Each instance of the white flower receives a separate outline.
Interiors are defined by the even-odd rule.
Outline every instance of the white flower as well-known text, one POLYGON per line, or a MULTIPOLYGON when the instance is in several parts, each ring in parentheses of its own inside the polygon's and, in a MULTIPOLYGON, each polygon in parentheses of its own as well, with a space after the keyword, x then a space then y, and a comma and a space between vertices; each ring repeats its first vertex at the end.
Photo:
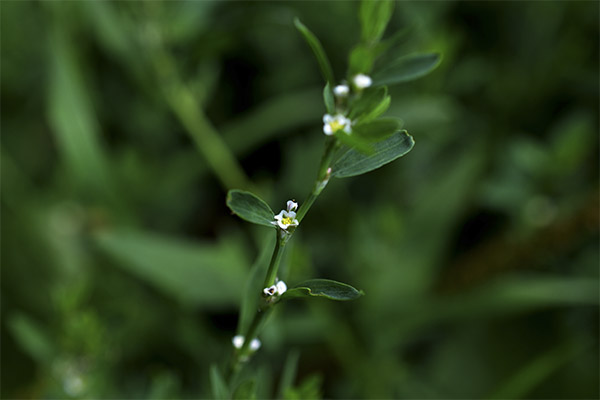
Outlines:
POLYGON ((296 214, 295 210, 298 208, 298 204, 292 200, 287 201, 287 211, 282 209, 279 214, 274 217, 275 221, 270 222, 274 225, 278 225, 281 229, 286 230, 290 226, 298 226, 299 222, 296 218, 296 214))
POLYGON ((256 351, 257 350, 261 347, 261 343, 259 339, 255 338, 250 343, 250 348, 252 351, 256 351))
MULTIPOLYGON (((243 347, 245 340, 244 336, 240 335, 235 335, 232 340, 233 344, 236 349, 240 349, 243 347)), ((254 351, 258 350, 261 346, 261 343, 259 339, 255 338, 250 343, 250 350, 254 351)))
POLYGON ((243 336, 241 335, 237 335, 233 337, 232 342, 235 348, 237 349, 241 349, 242 345, 243 347, 244 341, 245 341, 243 336))
POLYGON ((359 89, 364 89, 370 87, 372 83, 372 79, 368 76, 364 74, 357 74, 353 79, 354 85, 359 89))
POLYGON ((344 84, 342 84, 334 87, 333 92, 335 96, 340 97, 346 97, 349 93, 350 90, 348 85, 344 84))
POLYGON ((345 133, 350 134, 351 132, 351 120, 347 118, 340 114, 333 116, 326 113, 323 118, 324 125, 323 130, 326 135, 332 135, 338 131, 342 129, 345 133))
POLYGON ((277 288, 274 284, 273 286, 266 288, 263 289, 263 293, 267 296, 272 296, 276 294, 277 292, 277 288))
POLYGON ((298 203, 294 202, 293 200, 289 200, 287 203, 287 211, 296 211, 298 207, 298 203))
POLYGON ((276 283, 277 294, 280 295, 281 295, 286 292, 287 288, 287 286, 284 281, 280 281, 276 283))

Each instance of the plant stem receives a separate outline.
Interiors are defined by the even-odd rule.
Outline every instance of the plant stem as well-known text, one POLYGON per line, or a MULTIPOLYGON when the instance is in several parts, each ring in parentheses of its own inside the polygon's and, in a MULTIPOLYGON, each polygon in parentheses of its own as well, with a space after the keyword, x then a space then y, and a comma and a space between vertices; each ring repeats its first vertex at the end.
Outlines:
POLYGON ((297 212, 297 218, 300 223, 304 217, 322 191, 328 183, 330 176, 329 168, 335 152, 339 146, 339 143, 337 139, 333 137, 328 137, 325 146, 319 169, 318 175, 312 190, 308 197, 297 212))
MULTIPOLYGON (((276 230, 276 242, 272 257, 268 268, 263 287, 266 288, 274 285, 284 248, 287 241, 287 237, 281 237, 279 227, 276 230)), ((288 235, 286 232, 284 235, 288 235)))

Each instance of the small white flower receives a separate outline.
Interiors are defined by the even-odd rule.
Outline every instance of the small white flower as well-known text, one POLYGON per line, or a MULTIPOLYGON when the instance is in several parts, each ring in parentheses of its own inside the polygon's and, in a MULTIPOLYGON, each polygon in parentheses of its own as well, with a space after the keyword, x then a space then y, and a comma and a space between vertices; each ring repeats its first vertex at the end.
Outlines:
POLYGON ((277 292, 277 288, 274 284, 273 286, 266 288, 263 289, 263 293, 267 296, 272 296, 276 294, 277 292))
POLYGON ((255 338, 250 343, 250 348, 252 351, 256 351, 257 350, 261 347, 261 343, 259 339, 255 338))
POLYGON ((326 113, 323 118, 324 125, 323 130, 326 135, 332 135, 338 131, 342 129, 345 133, 350 134, 351 132, 351 120, 347 118, 340 114, 333 116, 326 113))
POLYGON ((237 349, 241 349, 242 345, 243 347, 244 341, 245 341, 244 336, 240 335, 235 335, 232 340, 233 346, 237 349))
POLYGON ((348 85, 344 84, 342 84, 334 87, 333 92, 335 96, 340 97, 344 97, 348 96, 350 90, 348 85))
POLYGON ((288 212, 292 211, 296 211, 298 207, 298 203, 294 202, 293 200, 289 200, 287 203, 287 210, 288 212))
POLYGON ((276 284, 277 294, 280 295, 281 295, 286 292, 287 288, 287 285, 282 281, 278 281, 276 284))
POLYGON ((274 225, 278 225, 281 229, 286 230, 290 226, 298 226, 299 222, 296 218, 296 211, 298 207, 298 203, 297 203, 292 200, 287 201, 287 210, 282 210, 279 214, 274 217, 275 221, 270 222, 274 225))
POLYGON ((372 79, 368 76, 364 74, 357 74, 353 79, 354 85, 359 89, 364 89, 370 87, 372 83, 372 79))

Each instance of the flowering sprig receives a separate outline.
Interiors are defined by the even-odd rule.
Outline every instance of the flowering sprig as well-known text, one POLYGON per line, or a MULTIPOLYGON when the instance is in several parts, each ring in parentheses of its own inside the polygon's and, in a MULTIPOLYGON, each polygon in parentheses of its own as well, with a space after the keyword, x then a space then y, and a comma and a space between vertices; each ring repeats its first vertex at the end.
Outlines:
POLYGON ((235 336, 233 343, 236 350, 228 369, 227 380, 231 379, 241 362, 260 347, 260 343, 255 341, 261 327, 274 306, 284 300, 300 297, 323 297, 334 300, 352 300, 360 297, 363 293, 349 285, 325 279, 308 280, 289 289, 286 283, 276 278, 285 246, 332 177, 342 178, 359 175, 380 167, 408 153, 414 145, 412 137, 400 129, 402 122, 397 119, 380 117, 388 109, 391 100, 385 84, 403 82, 423 75, 433 69, 439 61, 439 55, 421 55, 398 60, 378 71, 372 71, 375 64, 375 58, 381 55, 381 49, 391 47, 378 45, 392 12, 393 4, 391 0, 372 1, 363 0, 361 7, 361 42, 351 51, 348 78, 336 85, 333 70, 318 39, 309 29, 296 19, 295 24, 314 52, 326 82, 323 94, 327 112, 323 117, 323 132, 326 136, 324 149, 317 176, 311 191, 301 206, 293 200, 287 201, 286 208, 275 215, 267 203, 252 193, 234 189, 228 192, 227 204, 234 213, 247 221, 275 229, 277 234, 273 252, 263 284, 253 293, 250 301, 258 299, 257 311, 243 335, 235 336))

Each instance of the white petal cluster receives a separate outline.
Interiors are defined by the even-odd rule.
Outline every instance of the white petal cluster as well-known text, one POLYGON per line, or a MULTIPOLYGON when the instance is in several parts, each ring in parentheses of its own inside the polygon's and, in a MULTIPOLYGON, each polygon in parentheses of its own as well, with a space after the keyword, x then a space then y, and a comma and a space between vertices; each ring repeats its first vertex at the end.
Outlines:
POLYGON ((342 130, 349 135, 352 131, 351 126, 351 120, 347 118, 340 114, 333 116, 329 114, 324 114, 323 121, 324 125, 323 130, 326 135, 332 135, 338 131, 342 130))
MULTIPOLYGON (((240 335, 237 335, 233 337, 232 342, 234 346, 236 349, 240 349, 243 347, 245 340, 244 336, 240 335)), ((250 343, 250 348, 253 352, 257 350, 261 347, 261 343, 259 339, 255 338, 250 343)))
POLYGON ((372 79, 368 76, 364 74, 359 74, 355 76, 354 75, 353 82, 357 89, 364 89, 370 87, 372 84, 372 79))
POLYGON ((263 293, 267 296, 280 296, 287 291, 287 285, 282 281, 277 280, 275 284, 270 287, 266 288, 263 289, 263 293))
POLYGON ((296 211, 298 207, 298 203, 297 203, 292 200, 287 201, 287 210, 282 210, 279 214, 274 217, 275 221, 270 222, 274 225, 278 225, 282 230, 287 230, 289 226, 295 227, 299 225, 299 221, 296 218, 296 211))
POLYGON ((339 98, 347 97, 350 91, 350 89, 348 85, 344 84, 341 84, 334 87, 333 92, 336 97, 341 97, 339 98))

